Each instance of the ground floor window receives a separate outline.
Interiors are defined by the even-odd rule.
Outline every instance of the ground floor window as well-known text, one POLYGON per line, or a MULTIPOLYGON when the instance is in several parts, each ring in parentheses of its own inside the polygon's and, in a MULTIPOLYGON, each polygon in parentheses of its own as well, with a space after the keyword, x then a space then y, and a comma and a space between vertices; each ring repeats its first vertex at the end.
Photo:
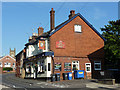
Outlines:
POLYGON ((72 61, 72 71, 77 70, 79 70, 79 61, 72 61))
POLYGON ((94 61, 94 70, 101 70, 101 61, 94 61))
POLYGON ((51 66, 49 62, 48 65, 48 71, 51 71, 51 66))
POLYGON ((71 63, 64 63, 64 71, 71 71, 71 63))
POLYGON ((85 63, 85 66, 86 72, 91 72, 91 63, 85 63))
POLYGON ((55 71, 61 71, 61 63, 55 63, 54 67, 55 71))

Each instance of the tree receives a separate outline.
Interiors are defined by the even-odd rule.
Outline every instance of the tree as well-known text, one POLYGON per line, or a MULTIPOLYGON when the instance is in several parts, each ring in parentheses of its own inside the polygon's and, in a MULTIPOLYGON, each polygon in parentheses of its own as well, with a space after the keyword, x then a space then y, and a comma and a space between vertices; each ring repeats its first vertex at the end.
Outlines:
POLYGON ((102 34, 105 39, 105 48, 104 46, 105 54, 105 62, 106 64, 110 64, 116 68, 120 67, 120 20, 115 20, 117 21, 109 21, 109 25, 105 25, 105 27, 100 29, 102 30, 100 31, 103 31, 103 34, 102 34))

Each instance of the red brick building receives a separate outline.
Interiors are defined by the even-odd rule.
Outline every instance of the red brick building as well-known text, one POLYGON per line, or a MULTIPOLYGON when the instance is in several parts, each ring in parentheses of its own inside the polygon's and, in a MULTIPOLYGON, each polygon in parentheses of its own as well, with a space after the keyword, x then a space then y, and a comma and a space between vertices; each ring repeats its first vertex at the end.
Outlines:
POLYGON ((13 57, 9 56, 5 56, 1 58, 0 59, 0 67, 1 71, 0 69, 1 73, 2 71, 5 72, 1 69, 6 68, 11 68, 9 67, 13 68, 13 71, 11 72, 15 72, 16 65, 16 61, 13 57))
POLYGON ((24 75, 25 71, 24 73, 23 63, 23 59, 27 58, 26 57, 25 54, 26 56, 25 52, 25 48, 19 52, 16 56, 16 70, 15 74, 17 77, 21 77, 24 78, 24 75))
MULTIPOLYGON (((80 70, 84 70, 86 72, 85 75, 86 73, 88 78, 89 77, 93 76, 94 77, 98 75, 96 74, 100 72, 99 71, 103 70, 104 66, 104 48, 103 50, 104 44, 104 39, 90 23, 79 13, 77 14, 76 15, 74 10, 73 10, 70 12, 69 19, 58 26, 56 27, 55 28, 50 35, 50 50, 54 52, 54 58, 53 58, 56 65, 57 63, 61 64, 61 70, 55 70, 55 73, 61 73, 61 77, 62 75, 62 73, 73 71, 73 70, 75 67, 80 70), (67 64, 69 64, 71 68, 70 70, 65 70, 67 64), (90 70, 87 70, 87 68, 90 68, 90 70), (76 64, 74 63, 77 62, 76 64)), ((54 14, 54 11, 50 11, 53 12, 50 14, 54 14)), ((54 18, 54 17, 55 16, 51 17, 54 18)), ((54 27, 55 26, 51 27, 54 28, 54 27)))

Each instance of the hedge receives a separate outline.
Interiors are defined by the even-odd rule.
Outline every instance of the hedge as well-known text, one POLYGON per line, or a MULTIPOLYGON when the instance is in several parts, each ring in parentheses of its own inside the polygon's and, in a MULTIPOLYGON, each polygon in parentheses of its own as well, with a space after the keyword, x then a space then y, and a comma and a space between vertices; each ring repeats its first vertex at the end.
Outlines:
POLYGON ((9 67, 5 67, 4 66, 3 71, 13 71, 13 68, 9 67))

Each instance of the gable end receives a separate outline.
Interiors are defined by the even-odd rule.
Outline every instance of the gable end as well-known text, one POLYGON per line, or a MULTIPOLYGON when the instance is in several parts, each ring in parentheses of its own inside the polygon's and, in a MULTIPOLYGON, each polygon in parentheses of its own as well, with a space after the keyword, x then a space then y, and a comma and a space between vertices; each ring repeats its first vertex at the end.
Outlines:
POLYGON ((105 42, 105 38, 92 26, 80 13, 77 13, 75 16, 68 20, 63 24, 59 27, 54 30, 54 31, 49 34, 49 36, 53 36, 52 35, 63 27, 74 19, 78 16, 91 28, 93 28, 91 29, 95 31, 93 32, 96 32, 105 42))

